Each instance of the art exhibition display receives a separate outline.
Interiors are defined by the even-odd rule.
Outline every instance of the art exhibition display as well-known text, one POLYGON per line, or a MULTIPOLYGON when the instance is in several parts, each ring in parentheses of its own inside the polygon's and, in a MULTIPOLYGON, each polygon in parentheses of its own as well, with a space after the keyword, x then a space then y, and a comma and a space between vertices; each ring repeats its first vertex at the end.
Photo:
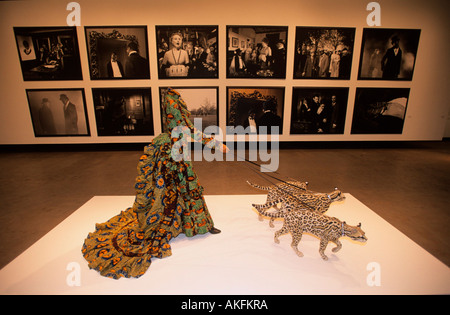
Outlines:
MULTIPOLYGON (((89 76, 94 83, 104 80, 132 80, 138 83, 121 87, 89 86, 93 93, 87 95, 82 124, 89 128, 88 121, 96 121, 96 136, 152 136, 161 119, 153 114, 161 104, 152 104, 150 90, 145 91, 139 82, 169 79, 187 80, 192 79, 225 79, 225 86, 221 83, 214 86, 186 86, 182 84, 175 88, 192 89, 186 94, 197 94, 214 92, 217 96, 208 95, 207 104, 201 108, 193 104, 193 114, 205 121, 206 126, 219 125, 219 93, 226 93, 226 116, 224 128, 228 134, 244 134, 249 129, 253 132, 264 133, 272 130, 289 141, 301 141, 301 135, 328 135, 337 138, 356 135, 402 135, 410 87, 357 87, 354 95, 355 83, 362 80, 412 81, 420 37, 421 29, 364 28, 361 43, 355 41, 356 28, 335 26, 296 26, 293 33, 288 26, 266 25, 226 25, 226 39, 219 38, 219 25, 155 25, 155 42, 150 44, 147 25, 120 25, 114 26, 85 26, 85 45, 87 49, 89 76), (233 82, 242 78, 261 83, 266 79, 278 79, 283 84, 236 86, 233 82), (335 80, 336 86, 295 86, 301 79, 318 81, 335 80), (218 74, 220 57, 226 58, 226 73, 218 74), (351 77, 355 61, 359 59, 358 75, 351 77), (113 107, 119 107, 123 104, 123 119, 113 107), (225 42, 226 50, 221 53, 219 39, 225 42), (290 126, 284 131, 285 113, 290 126), (290 36, 294 36, 292 48, 287 45, 290 36), (153 76, 150 72, 152 62, 157 72, 153 76), (361 44, 359 56, 354 44, 361 44), (292 79, 287 79, 287 70, 291 70, 292 79), (290 92, 286 83, 293 83, 290 92), (291 98, 291 104, 284 103, 291 98), (370 89, 378 89, 374 94, 370 89)), ((43 81, 80 80, 84 83, 77 31, 77 27, 13 27, 24 81, 43 81)), ((76 132, 64 132, 51 128, 43 131, 35 110, 38 106, 48 116, 50 106, 45 96, 39 101, 45 106, 29 103, 35 137, 72 136, 76 132)), ((77 135, 91 136, 91 130, 87 130, 77 135)), ((78 85, 72 89, 84 89, 78 85)))
POLYGON ((343 193, 336 188, 332 193, 320 193, 307 190, 308 183, 299 181, 286 181, 280 180, 281 182, 277 184, 269 186, 261 186, 247 182, 252 186, 256 188, 268 191, 267 196, 267 200, 265 204, 251 204, 257 211, 261 221, 264 216, 270 218, 270 226, 274 227, 273 221, 278 218, 282 218, 284 220, 282 228, 275 233, 274 242, 279 244, 279 236, 290 232, 292 236, 292 241, 291 246, 298 256, 302 257, 303 253, 297 249, 302 237, 303 233, 309 233, 319 238, 320 242, 319 253, 324 260, 329 260, 324 252, 329 242, 334 242, 337 246, 331 250, 335 253, 341 249, 342 245, 339 239, 346 236, 355 241, 363 243, 367 241, 364 231, 361 228, 361 223, 356 226, 351 226, 340 220, 334 217, 330 217, 324 214, 333 202, 344 201, 345 197, 343 193), (280 208, 277 204, 281 204, 280 208))
MULTIPOLYGON (((356 28, 333 26, 295 26, 295 33, 287 26, 227 25, 223 47, 219 41, 219 25, 154 25, 154 43, 148 43, 148 25, 123 25, 119 26, 84 26, 90 83, 88 93, 81 87, 25 89, 35 137, 52 137, 91 136, 89 120, 95 121, 96 136, 154 136, 160 125, 163 132, 148 144, 138 164, 135 201, 133 205, 104 223, 98 224, 85 240, 82 251, 91 268, 110 278, 139 277, 145 273, 153 258, 162 258, 171 255, 170 241, 181 233, 189 237, 217 231, 202 194, 203 190, 189 160, 174 160, 172 149, 179 138, 171 136, 171 131, 178 126, 188 128, 193 139, 209 147, 227 148, 212 137, 224 121, 226 133, 232 135, 270 133, 293 137, 293 141, 301 141, 301 135, 318 135, 343 136, 381 134, 402 134, 410 92, 409 86, 353 86, 359 80, 412 81, 421 29, 363 28, 358 74, 352 77, 354 61, 358 59, 355 38, 356 28), (151 88, 141 84, 166 79, 209 79, 218 84, 181 85, 175 89, 159 86, 159 105, 151 88), (295 86, 301 80, 336 80, 336 84, 295 86), (267 79, 278 79, 281 84, 232 84, 242 78, 260 83, 267 79), (125 86, 105 87, 100 80, 132 80, 125 86), (225 58, 226 72, 219 75, 219 57, 225 58), (199 117, 203 123, 197 129, 191 121, 199 117), (291 70, 292 79, 287 82, 287 70, 291 70), (219 114, 223 111, 226 117, 219 120, 219 114), (220 99, 226 99, 226 105, 219 104, 220 99), (293 33, 292 47, 287 47, 293 33), (285 82, 292 83, 290 92, 285 82), (289 126, 283 129, 285 119, 289 126), (151 69, 158 72, 151 76, 151 69)), ((254 205, 260 218, 268 217, 272 228, 276 218, 284 219, 283 228, 275 233, 275 242, 284 233, 292 233, 292 248, 301 256, 298 246, 304 232, 320 238, 320 254, 323 259, 328 259, 324 252, 329 241, 336 244, 335 253, 341 248, 340 238, 346 236, 358 242, 368 241, 360 225, 353 226, 325 214, 333 203, 346 200, 344 194, 338 189, 326 194, 309 190, 307 182, 290 179, 266 186, 249 183, 252 187, 268 192, 265 204, 254 205)), ((49 81, 74 80, 83 84, 82 61, 80 57, 77 27, 13 27, 23 81, 49 81)))
POLYGON ((138 175, 135 186, 136 196, 134 205, 104 223, 96 224, 95 232, 89 233, 82 247, 83 256, 88 261, 90 269, 95 269, 103 276, 116 279, 142 276, 150 266, 152 258, 163 258, 172 255, 170 241, 182 233, 189 237, 210 232, 214 234, 220 232, 215 226, 203 196, 203 188, 199 183, 191 161, 182 159, 178 161, 172 157, 172 148, 179 138, 172 138, 171 133, 174 128, 181 126, 189 129, 194 140, 199 141, 211 148, 216 148, 225 151, 226 147, 221 143, 213 138, 205 137, 200 131, 195 129, 189 118, 190 114, 185 103, 177 91, 168 89, 164 99, 165 130, 146 147, 138 163, 138 175))

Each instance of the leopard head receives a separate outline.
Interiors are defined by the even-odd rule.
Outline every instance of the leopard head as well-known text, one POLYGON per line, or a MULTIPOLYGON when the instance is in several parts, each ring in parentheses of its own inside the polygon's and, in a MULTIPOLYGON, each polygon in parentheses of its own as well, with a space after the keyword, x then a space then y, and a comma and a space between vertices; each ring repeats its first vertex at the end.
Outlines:
POLYGON ((335 190, 327 195, 327 196, 331 202, 336 202, 343 201, 345 200, 345 196, 343 192, 337 188, 335 188, 335 190))
POLYGON ((344 222, 342 222, 342 236, 346 236, 355 241, 363 243, 367 242, 367 236, 366 238, 365 233, 361 228, 361 223, 360 223, 356 226, 351 226, 347 224, 344 222))

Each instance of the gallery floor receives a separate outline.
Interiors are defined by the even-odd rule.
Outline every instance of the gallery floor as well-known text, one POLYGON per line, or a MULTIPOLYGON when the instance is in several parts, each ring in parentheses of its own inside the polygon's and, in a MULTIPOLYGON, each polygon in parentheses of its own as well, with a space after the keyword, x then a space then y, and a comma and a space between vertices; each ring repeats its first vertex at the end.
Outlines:
MULTIPOLYGON (((337 187, 350 194, 407 237, 448 266, 450 262, 448 197, 450 184, 450 141, 437 142, 375 143, 302 144, 294 148, 285 148, 280 151, 280 161, 279 174, 308 181, 312 190, 324 192, 330 191, 337 187)), ((72 147, 45 148, 35 147, 3 148, 0 154, 0 199, 2 203, 0 210, 1 229, 0 268, 4 267, 95 196, 129 196, 134 194, 133 190, 137 161, 142 151, 138 146, 131 146, 126 149, 120 145, 120 150, 83 148, 75 151, 72 147)), ((249 195, 262 193, 246 184, 246 179, 261 184, 268 184, 264 179, 250 169, 246 162, 210 162, 202 161, 193 163, 207 195, 249 195)))

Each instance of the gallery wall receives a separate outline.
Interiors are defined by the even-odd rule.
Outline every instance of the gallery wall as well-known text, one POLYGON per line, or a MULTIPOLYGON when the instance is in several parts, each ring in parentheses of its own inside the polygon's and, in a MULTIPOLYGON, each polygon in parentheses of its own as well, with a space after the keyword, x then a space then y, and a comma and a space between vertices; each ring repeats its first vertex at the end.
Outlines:
POLYGON ((203 105, 191 104, 195 117, 204 118, 212 125, 215 121, 224 132, 232 120, 252 121, 241 115, 262 116, 267 99, 277 104, 274 113, 281 118, 280 141, 390 141, 441 140, 445 133, 448 114, 449 59, 444 57, 449 48, 446 1, 424 0, 379 1, 381 26, 368 26, 367 18, 371 11, 366 9, 369 1, 354 0, 340 1, 305 1, 301 0, 257 1, 115 1, 76 1, 80 6, 80 25, 70 29, 66 18, 74 11, 66 9, 69 1, 0 1, 0 35, 3 45, 0 55, 2 103, 0 107, 0 144, 120 143, 147 142, 161 132, 160 92, 164 87, 183 88, 192 102, 197 101, 203 105), (184 38, 184 50, 209 53, 201 72, 191 61, 188 77, 183 75, 183 66, 167 69, 176 76, 165 76, 166 70, 161 68, 166 50, 171 48, 168 35, 178 30, 184 38), (108 78, 105 63, 113 50, 118 51, 119 60, 126 61, 126 44, 134 41, 139 44, 139 53, 148 63, 149 72, 142 77, 108 78), (347 50, 351 66, 347 75, 332 75, 331 66, 322 77, 318 70, 313 74, 308 74, 301 58, 302 49, 313 52, 318 60, 324 51, 331 61, 337 50, 344 65, 343 50, 347 50), (403 56, 400 73, 393 78, 382 77, 379 66, 370 68, 370 62, 378 57, 372 53, 379 47, 383 55, 390 47, 394 36, 398 36, 403 56), (303 116, 300 106, 304 99, 311 103, 316 95, 328 110, 327 125, 321 126, 322 119, 303 116), (67 126, 61 94, 66 95, 75 106, 77 125, 74 132, 67 126), (64 59, 54 50, 53 59, 44 65, 38 62, 41 56, 40 48, 45 46, 54 46, 59 43, 64 59), (336 94, 340 102, 339 128, 330 128, 331 101, 336 94), (44 103, 51 110, 54 128, 47 132, 42 121, 44 103), (273 53, 266 65, 259 56, 264 54, 263 38, 268 38, 273 53), (273 57, 279 41, 285 48, 283 59, 273 57), (259 62, 250 68, 252 49, 259 62), (283 60, 281 71, 273 67, 283 60), (240 59, 246 64, 245 69, 239 69, 240 59), (27 51, 26 40, 33 43, 27 51))

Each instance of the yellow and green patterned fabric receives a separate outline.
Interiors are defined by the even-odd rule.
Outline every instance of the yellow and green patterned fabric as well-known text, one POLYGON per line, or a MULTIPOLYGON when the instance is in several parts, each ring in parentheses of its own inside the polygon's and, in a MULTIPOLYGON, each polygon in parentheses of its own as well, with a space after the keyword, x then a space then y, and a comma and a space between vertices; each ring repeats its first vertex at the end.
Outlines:
POLYGON ((214 139, 205 137, 201 132, 195 129, 189 119, 190 114, 184 102, 176 91, 169 89, 165 96, 163 104, 165 119, 166 131, 153 139, 150 144, 146 146, 137 166, 138 172, 135 185, 136 197, 133 206, 121 212, 104 223, 96 224, 94 232, 88 234, 82 247, 83 256, 88 262, 90 268, 98 271, 101 275, 115 279, 142 276, 150 266, 152 257, 163 258, 171 255, 170 241, 181 233, 189 237, 209 232, 214 225, 203 196, 203 188, 200 184, 190 161, 175 161, 171 156, 173 144, 180 139, 171 137, 171 131, 177 126, 186 126, 191 132, 192 138, 210 147, 214 147, 221 144, 214 139))

